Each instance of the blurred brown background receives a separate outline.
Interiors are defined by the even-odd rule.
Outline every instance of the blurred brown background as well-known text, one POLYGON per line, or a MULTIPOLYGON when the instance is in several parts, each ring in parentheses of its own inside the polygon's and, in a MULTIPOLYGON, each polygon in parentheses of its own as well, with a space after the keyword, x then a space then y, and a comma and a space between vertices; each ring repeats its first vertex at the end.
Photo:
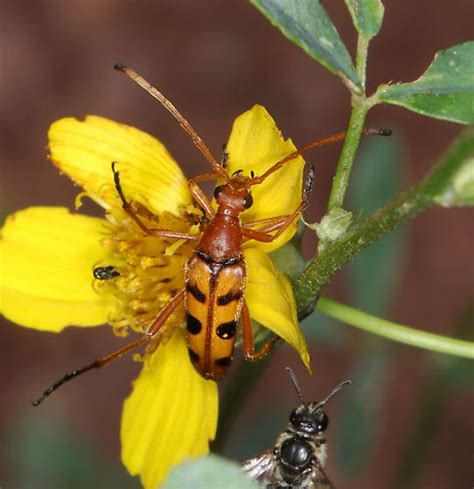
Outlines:
MULTIPOLYGON (((0 210, 3 216, 30 205, 72 205, 78 190, 46 160, 46 135, 49 124, 62 116, 102 115, 144 129, 161 139, 190 176, 206 171, 205 163, 176 122, 149 96, 111 68, 118 61, 134 67, 156 85, 178 106, 217 156, 228 135, 234 117, 257 102, 266 106, 283 132, 299 145, 346 128, 350 107, 348 93, 338 80, 287 40, 249 3, 237 0, 113 1, 0 1, 0 149, 1 177, 0 210)), ((62 373, 114 348, 120 343, 107 328, 68 330, 59 336, 20 328, 2 320, 0 338, 0 486, 6 488, 74 487, 62 484, 68 474, 77 473, 75 487, 107 487, 113 480, 117 487, 133 487, 119 463, 119 429, 121 405, 140 366, 126 360, 70 384, 35 411, 28 401, 62 373), (61 465, 55 455, 73 447, 76 455, 61 465), (93 463, 113 474, 94 480, 93 463), (40 450, 54 433, 52 456, 40 450), (45 469, 45 484, 34 475, 45 469)), ((451 336, 472 298, 474 271, 472 257, 474 236, 470 209, 436 209, 424 213, 409 226, 404 258, 400 261, 401 284, 386 316, 391 320, 451 336)), ((433 368, 445 359, 416 349, 392 344, 390 368, 380 391, 379 415, 373 419, 374 438, 370 460, 351 475, 343 472, 336 456, 335 428, 342 399, 328 408, 331 418, 328 472, 340 488, 393 488, 407 437, 413 426, 421 393, 433 378, 433 368)), ((412 81, 426 69, 435 52, 473 38, 474 3, 470 0, 435 1, 421 0, 416 2, 387 0, 383 30, 371 45, 368 70, 369 92, 385 81, 412 81)), ((283 368, 294 363, 307 398, 320 398, 341 380, 351 376, 351 366, 366 335, 345 326, 346 342, 343 349, 318 340, 312 344, 314 377, 306 375, 287 347, 278 352, 237 421, 236 431, 267 446, 286 423, 287 411, 298 403, 283 368), (251 422, 265 417, 279 403, 284 410, 268 429, 269 443, 251 422)), ((427 427, 426 436, 433 436, 415 487, 468 489, 474 485, 472 392, 465 386, 455 390, 444 386, 440 424, 427 427)), ((426 118, 392 106, 381 106, 369 113, 368 124, 393 127, 404 142, 403 188, 422 177, 461 129, 458 125, 426 118)), ((322 215, 340 147, 332 147, 308 156, 307 161, 320 164, 309 217, 314 221, 322 215)), ((354 53, 356 37, 343 1, 324 1, 345 42, 354 53)), ((332 298, 347 300, 347 288, 341 274, 325 292, 332 298)), ((240 442, 236 432, 227 442, 227 454, 240 442)), ((238 457, 255 455, 245 448, 238 457)))

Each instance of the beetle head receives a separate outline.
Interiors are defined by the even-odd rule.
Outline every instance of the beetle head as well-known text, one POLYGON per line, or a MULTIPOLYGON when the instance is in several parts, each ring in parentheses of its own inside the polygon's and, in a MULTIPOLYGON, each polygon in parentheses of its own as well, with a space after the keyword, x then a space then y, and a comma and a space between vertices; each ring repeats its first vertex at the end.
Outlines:
POLYGON ((223 205, 232 209, 238 212, 242 212, 250 208, 253 203, 253 198, 250 191, 250 179, 239 172, 237 172, 231 177, 230 181, 222 185, 215 187, 214 193, 214 197, 219 205, 223 205))

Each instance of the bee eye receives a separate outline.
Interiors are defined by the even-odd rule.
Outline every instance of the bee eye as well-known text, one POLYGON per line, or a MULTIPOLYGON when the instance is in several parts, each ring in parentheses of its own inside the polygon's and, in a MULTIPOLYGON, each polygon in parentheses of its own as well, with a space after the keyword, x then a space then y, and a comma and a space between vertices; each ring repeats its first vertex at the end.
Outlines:
POLYGON ((214 198, 216 198, 217 199, 219 194, 223 188, 224 186, 225 185, 222 185, 215 187, 214 192, 214 198))
POLYGON ((251 207, 253 203, 253 199, 252 195, 248 194, 244 199, 243 202, 243 206, 247 209, 251 207))
POLYGON ((321 416, 318 420, 318 431, 325 431, 329 423, 329 419, 327 415, 326 415, 323 411, 321 416))

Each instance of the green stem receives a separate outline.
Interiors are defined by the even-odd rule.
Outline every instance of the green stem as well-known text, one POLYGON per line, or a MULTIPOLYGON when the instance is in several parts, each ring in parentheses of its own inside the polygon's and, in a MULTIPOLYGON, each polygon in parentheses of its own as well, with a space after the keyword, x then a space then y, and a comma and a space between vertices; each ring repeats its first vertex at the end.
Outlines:
POLYGON ((353 226, 343 237, 329 245, 315 258, 308 265, 296 283, 294 292, 298 307, 300 320, 312 312, 316 301, 322 289, 347 262, 372 243, 399 226, 403 222, 413 217, 435 203, 435 198, 449 187, 453 176, 465 162, 474 156, 474 128, 467 128, 454 142, 432 171, 421 182, 398 196, 359 224, 353 226))
POLYGON ((333 210, 342 207, 344 198, 347 188, 352 167, 363 129, 368 108, 359 102, 354 102, 355 106, 353 108, 346 136, 336 172, 333 181, 327 209, 327 215, 333 210))
POLYGON ((346 137, 333 181, 327 209, 327 215, 334 209, 342 208, 344 199, 357 149, 358 149, 367 113, 371 105, 367 103, 365 94, 366 80, 366 69, 369 39, 363 35, 359 35, 357 48, 356 61, 356 71, 361 82, 361 88, 358 93, 352 92, 352 110, 346 137))
POLYGON ((369 37, 361 33, 358 38, 357 50, 356 55, 356 71, 361 83, 362 88, 364 94, 366 89, 366 69, 367 63, 368 47, 370 39, 369 37))
POLYGON ((460 340, 422 331, 379 318, 342 304, 325 297, 320 297, 316 309, 320 312, 333 318, 379 336, 413 346, 433 351, 467 358, 474 359, 474 342, 460 340))

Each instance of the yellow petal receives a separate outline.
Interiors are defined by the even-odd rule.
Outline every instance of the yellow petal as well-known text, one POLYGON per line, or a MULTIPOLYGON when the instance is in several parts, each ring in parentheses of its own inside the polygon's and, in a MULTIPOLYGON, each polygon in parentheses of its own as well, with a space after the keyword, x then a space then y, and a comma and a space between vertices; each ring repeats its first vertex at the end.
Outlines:
POLYGON ((183 331, 177 327, 169 342, 162 346, 146 360, 140 375, 134 383, 132 393, 125 402, 123 411, 121 432, 122 446, 122 461, 132 475, 140 475, 142 483, 146 489, 154 489, 166 478, 169 471, 173 466, 189 458, 197 457, 207 453, 209 441, 215 437, 218 409, 217 384, 212 381, 205 381, 195 370, 190 363, 183 331))
POLYGON ((244 251, 244 254, 248 269, 248 278, 246 298, 251 317, 261 324, 275 333, 296 349, 305 365, 310 371, 310 361, 305 340, 298 323, 297 317, 296 306, 291 285, 284 275, 278 272, 268 256, 260 250, 252 248, 244 251))
POLYGON ((92 288, 93 277, 92 273, 94 264, 107 258, 105 249, 99 244, 108 223, 101 219, 72 214, 65 208, 32 207, 18 212, 8 217, 2 231, 2 238, 0 242, 0 312, 10 320, 24 326, 47 331, 58 332, 67 325, 92 326, 106 322, 115 302, 111 296, 99 295, 92 288))
POLYGON ((157 214, 166 210, 177 214, 178 207, 188 205, 191 201, 186 180, 179 167, 163 145, 155 138, 135 128, 96 116, 87 116, 83 122, 73 118, 64 118, 52 124, 49 131, 49 146, 53 162, 79 185, 84 188, 93 199, 106 209, 120 204, 114 185, 111 167, 112 162, 116 162, 125 196, 128 200, 132 199, 141 203, 157 214))
MULTIPOLYGON (((279 161, 296 149, 291 139, 285 140, 274 121, 265 108, 256 104, 253 108, 239 116, 234 122, 230 137, 226 148, 229 154, 228 171, 232 174, 235 170, 244 169, 244 174, 249 175, 252 169, 256 175, 261 175, 275 163, 279 161)), ((243 214, 243 221, 247 222, 289 214, 294 211, 301 201, 304 159, 300 156, 288 162, 284 167, 267 178, 262 184, 252 187, 252 192, 254 203, 252 207, 243 214)), ((282 246, 296 233, 296 220, 275 242, 265 244, 253 242, 267 253, 282 246)))

